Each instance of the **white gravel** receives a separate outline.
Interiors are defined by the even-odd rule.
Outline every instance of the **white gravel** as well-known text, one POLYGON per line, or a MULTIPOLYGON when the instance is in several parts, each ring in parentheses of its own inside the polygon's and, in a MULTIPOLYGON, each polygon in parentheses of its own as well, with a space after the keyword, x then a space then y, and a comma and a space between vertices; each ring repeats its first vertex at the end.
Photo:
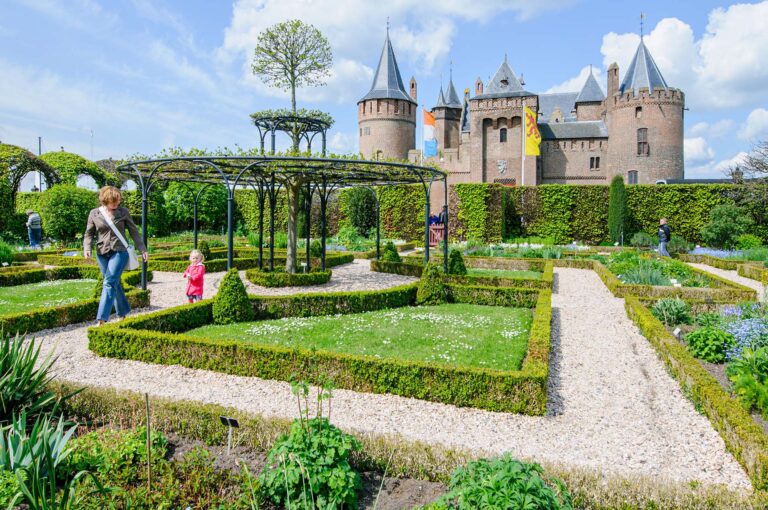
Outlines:
MULTIPOLYGON (((705 417, 697 413, 656 356, 651 346, 626 316, 622 300, 612 296, 593 271, 559 268, 555 270, 552 368, 550 378, 550 397, 548 416, 534 417, 469 409, 389 395, 366 394, 336 389, 333 403, 335 423, 345 429, 377 434, 399 434, 405 438, 459 448, 498 452, 510 451, 521 458, 599 469, 611 474, 656 476, 668 480, 726 484, 733 488, 750 488, 749 480, 705 417)), ((269 416, 295 417, 297 412, 289 383, 234 376, 187 368, 99 358, 87 351, 86 326, 80 325, 37 333, 46 350, 54 348, 60 356, 56 366, 60 378, 85 384, 144 392, 154 396, 215 403, 269 416)), ((334 278, 346 274, 350 285, 360 288, 401 284, 400 278, 367 271, 367 260, 334 269, 334 278)), ((178 274, 154 272, 156 282, 151 285, 153 306, 168 306, 184 302, 183 283, 178 274)), ((221 273, 208 276, 207 289, 214 289, 221 273)))
POLYGON ((740 276, 737 271, 720 269, 706 264, 689 263, 690 266, 694 267, 721 277, 741 285, 749 287, 756 290, 759 301, 765 301, 766 297, 765 286, 760 282, 753 279, 740 276))

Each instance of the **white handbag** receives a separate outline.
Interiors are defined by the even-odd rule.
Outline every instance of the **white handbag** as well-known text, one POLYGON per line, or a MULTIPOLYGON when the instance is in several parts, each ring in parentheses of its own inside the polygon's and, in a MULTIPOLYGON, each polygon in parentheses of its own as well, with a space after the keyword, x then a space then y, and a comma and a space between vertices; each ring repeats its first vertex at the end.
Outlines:
POLYGON ((138 258, 134 247, 129 245, 123 235, 119 231, 114 224, 106 209, 102 205, 99 209, 103 217, 114 233, 126 248, 128 255, 128 261, 126 265, 126 270, 136 270, 139 266, 138 258))

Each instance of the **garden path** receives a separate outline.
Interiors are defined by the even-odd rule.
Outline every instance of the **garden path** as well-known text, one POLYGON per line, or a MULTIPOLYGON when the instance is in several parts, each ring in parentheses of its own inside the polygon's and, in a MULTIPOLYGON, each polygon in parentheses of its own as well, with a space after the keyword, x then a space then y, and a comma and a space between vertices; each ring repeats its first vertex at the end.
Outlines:
POLYGON ((765 301, 766 297, 765 286, 759 281, 739 275, 737 271, 720 269, 709 265, 696 263, 687 263, 691 266, 713 274, 734 282, 738 284, 746 286, 756 290, 759 301, 765 301))
MULTIPOLYGON (((553 348, 549 411, 545 417, 513 415, 452 406, 389 395, 366 394, 337 389, 334 394, 334 422, 344 429, 376 434, 398 434, 408 440, 416 440, 458 448, 497 453, 508 451, 521 458, 599 470, 625 476, 646 476, 724 484, 737 488, 749 487, 749 481, 706 418, 696 412, 643 337, 626 316, 622 300, 612 296, 593 271, 556 268, 553 301, 553 348)), ((155 397, 194 400, 234 407, 251 413, 291 418, 297 414, 289 383, 184 368, 96 357, 87 348, 87 325, 76 325, 37 333, 44 350, 58 352, 56 371, 59 378, 79 383, 148 393, 155 397)), ((153 309, 183 303, 183 283, 178 274, 156 272, 152 287, 153 309)), ((385 278, 368 272, 365 264, 354 264, 345 270, 356 271, 363 280, 385 278)), ((222 273, 208 275, 209 290, 222 273)), ((401 283, 387 279, 379 284, 385 286, 401 283)))

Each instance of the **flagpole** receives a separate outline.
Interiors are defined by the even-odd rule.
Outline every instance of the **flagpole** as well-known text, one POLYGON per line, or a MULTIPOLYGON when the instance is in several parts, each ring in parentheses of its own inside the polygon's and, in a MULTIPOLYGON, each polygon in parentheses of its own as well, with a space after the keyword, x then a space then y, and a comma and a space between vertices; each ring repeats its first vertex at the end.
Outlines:
POLYGON ((525 169, 524 167, 525 163, 526 139, 526 108, 525 101, 523 98, 522 101, 521 131, 522 135, 521 142, 521 186, 525 186, 525 179, 524 175, 525 169))

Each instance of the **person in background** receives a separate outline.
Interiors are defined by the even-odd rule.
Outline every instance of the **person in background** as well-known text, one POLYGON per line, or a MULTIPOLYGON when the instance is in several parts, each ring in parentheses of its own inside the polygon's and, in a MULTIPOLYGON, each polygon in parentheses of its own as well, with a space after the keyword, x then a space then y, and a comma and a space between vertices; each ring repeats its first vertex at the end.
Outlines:
POLYGON ((658 251, 659 255, 669 257, 669 253, 667 249, 667 244, 671 238, 671 230, 667 223, 667 218, 661 218, 659 227, 658 232, 659 242, 659 246, 658 251))
POLYGON ((103 288, 97 314, 97 324, 100 325, 108 321, 113 308, 116 308, 118 320, 123 319, 131 309, 121 284, 121 275, 128 261, 127 245, 124 243, 126 230, 130 233, 137 251, 141 252, 143 260, 147 261, 147 251, 136 226, 127 208, 119 206, 122 200, 121 191, 113 186, 105 186, 99 190, 99 200, 102 206, 92 209, 89 214, 84 239, 84 257, 88 260, 92 255, 92 242, 96 237, 96 258, 103 277, 103 288), (120 238, 110 224, 120 233, 120 238))
POLYGON ((28 231, 29 242, 31 248, 40 248, 40 245, 42 234, 41 218, 37 213, 30 209, 26 211, 28 218, 26 224, 28 231))
POLYGON ((203 292, 205 268, 203 263, 204 259, 203 253, 196 249, 191 251, 189 258, 190 264, 182 276, 188 279, 186 294, 190 304, 203 299, 203 292))

